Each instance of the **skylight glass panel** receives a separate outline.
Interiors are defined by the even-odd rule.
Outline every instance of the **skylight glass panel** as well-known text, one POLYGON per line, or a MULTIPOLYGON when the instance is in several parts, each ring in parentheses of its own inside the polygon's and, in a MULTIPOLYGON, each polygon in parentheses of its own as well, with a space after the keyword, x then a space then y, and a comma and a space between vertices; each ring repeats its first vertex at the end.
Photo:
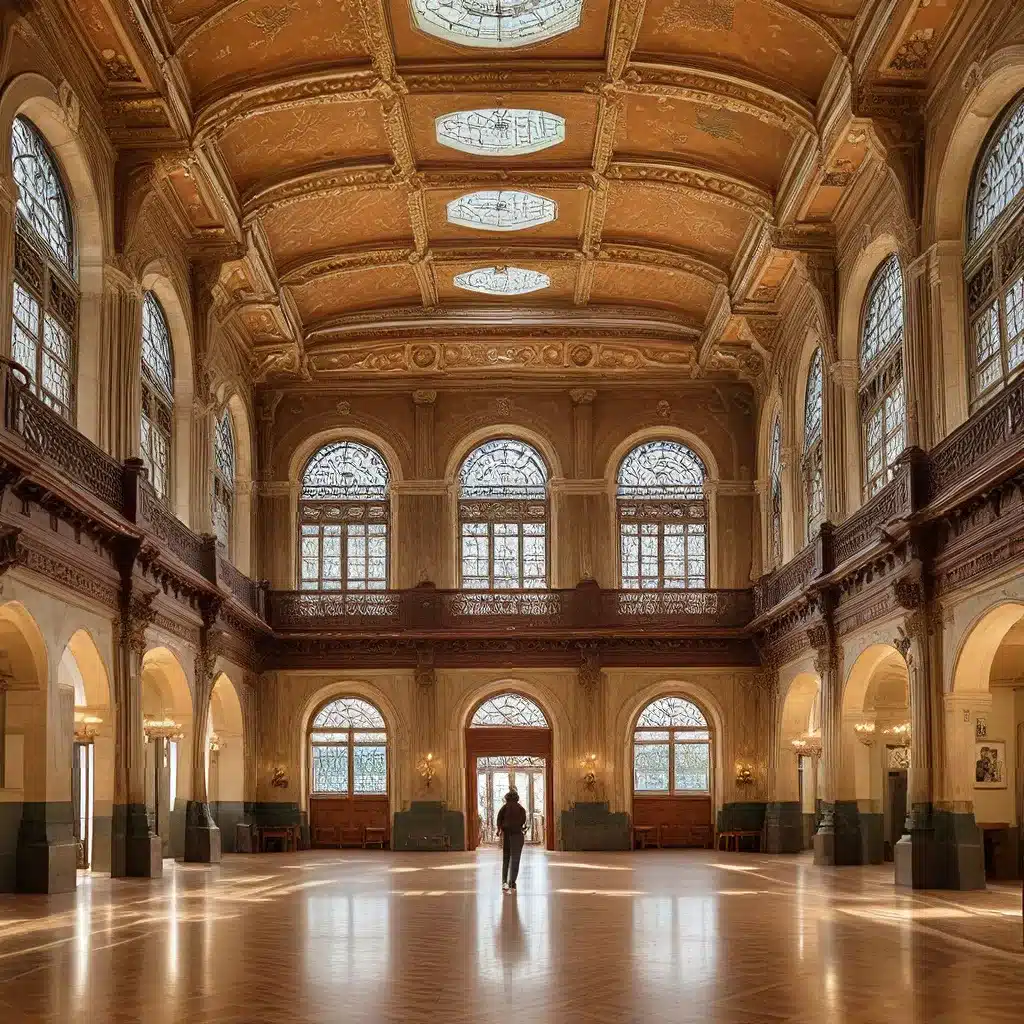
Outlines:
POLYGON ((534 227, 554 221, 557 215, 557 205, 553 200, 528 192, 513 190, 484 190, 461 196, 447 204, 447 218, 450 223, 472 229, 492 231, 513 231, 534 227))
POLYGON ((580 23, 583 0, 411 0, 414 19, 418 28, 430 35, 466 46, 497 48, 519 47, 540 42, 577 28, 580 23))
POLYGON ((550 287, 550 279, 548 275, 537 271, 514 267, 487 267, 465 272, 454 277, 454 284, 461 289, 496 296, 520 295, 550 287))
POLYGON ((561 116, 534 109, 515 109, 494 108, 451 112, 435 119, 436 138, 440 144, 467 154, 489 156, 512 156, 529 154, 558 145, 565 140, 565 120, 561 116))

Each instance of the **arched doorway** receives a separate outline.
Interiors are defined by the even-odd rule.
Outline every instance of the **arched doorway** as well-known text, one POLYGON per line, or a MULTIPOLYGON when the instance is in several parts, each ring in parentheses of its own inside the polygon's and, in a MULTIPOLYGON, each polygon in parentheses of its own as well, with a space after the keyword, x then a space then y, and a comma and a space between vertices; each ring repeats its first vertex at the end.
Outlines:
POLYGON ((244 728, 241 704, 233 683, 223 671, 216 679, 212 690, 207 732, 206 755, 207 794, 212 816, 221 831, 221 843, 223 852, 234 852, 236 825, 244 820, 244 728))
POLYGON ((633 775, 633 826, 656 828, 661 845, 709 847, 714 835, 713 820, 712 735, 706 714, 690 699, 680 696, 663 696, 649 703, 640 711, 633 729, 632 753, 633 775))
POLYGON ((488 698, 478 705, 470 717, 466 731, 468 832, 467 845, 469 849, 501 842, 494 829, 494 820, 505 794, 514 787, 527 812, 528 827, 527 842, 554 849, 554 824, 551 810, 552 776, 552 733, 548 717, 533 700, 518 692, 508 691, 488 698))
POLYGON ((312 718, 308 734, 308 755, 310 787, 309 814, 311 842, 315 846, 345 846, 390 845, 390 833, 388 732, 380 709, 362 698, 342 696, 333 698, 321 705, 312 718))
POLYGON ((776 761, 776 799, 782 805, 796 805, 800 826, 799 843, 787 842, 783 852, 794 852, 791 848, 808 849, 813 846, 813 836, 817 827, 819 782, 821 755, 820 712, 820 679, 814 672, 802 672, 790 682, 781 711, 778 755, 776 761))

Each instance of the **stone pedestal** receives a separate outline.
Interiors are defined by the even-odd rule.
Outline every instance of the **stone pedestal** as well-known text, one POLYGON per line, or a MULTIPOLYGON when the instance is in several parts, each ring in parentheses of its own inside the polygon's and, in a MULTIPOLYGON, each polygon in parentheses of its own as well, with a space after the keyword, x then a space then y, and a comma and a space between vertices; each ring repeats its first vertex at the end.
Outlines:
POLYGON ((73 891, 77 883, 77 844, 73 830, 73 811, 70 802, 25 802, 23 808, 16 853, 16 869, 17 889, 22 892, 50 894, 73 891))
POLYGON ((465 849, 465 827, 462 812, 448 810, 442 801, 412 801, 408 810, 399 811, 394 814, 391 844, 393 850, 427 852, 444 850, 446 840, 448 848, 453 851, 465 849))
POLYGON ((163 860, 161 838, 150 831, 145 804, 120 805, 114 804, 112 812, 111 877, 139 877, 158 878, 162 876, 163 860))
POLYGON ((196 801, 189 801, 186 807, 184 846, 184 861, 194 863, 220 863, 222 854, 221 847, 221 832, 212 817, 208 803, 196 801))
POLYGON ((629 817, 626 813, 611 813, 607 802, 578 802, 561 814, 561 831, 562 849, 568 851, 630 850, 631 846, 631 833, 629 817))
POLYGON ((774 854, 799 853, 804 849, 804 824, 802 811, 798 801, 785 801, 768 803, 765 816, 765 852, 774 854))

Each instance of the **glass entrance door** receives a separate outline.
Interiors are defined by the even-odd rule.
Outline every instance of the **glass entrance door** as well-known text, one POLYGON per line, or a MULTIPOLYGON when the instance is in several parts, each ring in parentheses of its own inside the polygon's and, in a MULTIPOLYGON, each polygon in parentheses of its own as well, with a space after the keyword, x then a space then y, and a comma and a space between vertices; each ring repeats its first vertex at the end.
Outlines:
POLYGON ((72 781, 72 799, 75 810, 74 825, 74 837, 77 843, 77 868, 82 869, 90 869, 92 860, 92 838, 94 787, 94 750, 92 742, 75 741, 73 748, 72 781))
POLYGON ((527 843, 543 845, 545 841, 546 803, 546 759, 540 757, 508 755, 498 756, 478 757, 476 761, 477 789, 477 813, 480 831, 478 843, 482 845, 500 845, 501 838, 495 826, 495 819, 503 803, 506 793, 515 789, 527 814, 527 843))

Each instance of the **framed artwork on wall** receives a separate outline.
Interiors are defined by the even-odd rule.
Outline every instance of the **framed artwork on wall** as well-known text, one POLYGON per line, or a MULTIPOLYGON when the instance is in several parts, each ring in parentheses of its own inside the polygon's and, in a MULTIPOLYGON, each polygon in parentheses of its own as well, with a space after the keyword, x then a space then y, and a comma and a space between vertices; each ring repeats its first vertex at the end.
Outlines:
POLYGON ((976 743, 975 766, 975 789, 1006 789, 1007 784, 1006 745, 1004 741, 987 740, 976 743))

